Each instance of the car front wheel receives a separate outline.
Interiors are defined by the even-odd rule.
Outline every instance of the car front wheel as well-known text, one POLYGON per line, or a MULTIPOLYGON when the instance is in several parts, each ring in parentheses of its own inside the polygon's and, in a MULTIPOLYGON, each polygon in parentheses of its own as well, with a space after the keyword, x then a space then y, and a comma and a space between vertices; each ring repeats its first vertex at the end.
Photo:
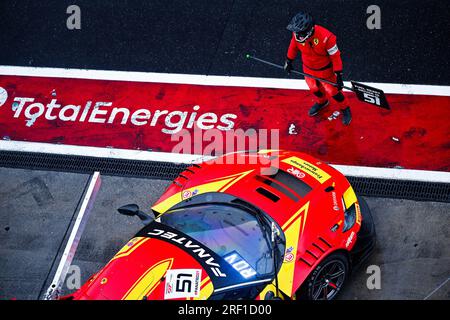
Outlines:
POLYGON ((348 276, 349 270, 349 264, 347 256, 343 253, 336 252, 324 259, 314 270, 308 277, 303 284, 297 296, 298 299, 315 300, 331 300, 335 298, 340 291, 348 276))

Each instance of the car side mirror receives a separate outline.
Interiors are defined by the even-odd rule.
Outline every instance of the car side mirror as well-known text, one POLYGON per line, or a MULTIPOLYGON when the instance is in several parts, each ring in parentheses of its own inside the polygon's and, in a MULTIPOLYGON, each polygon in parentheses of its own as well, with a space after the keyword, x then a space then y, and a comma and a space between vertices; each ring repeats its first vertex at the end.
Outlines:
POLYGON ((326 188, 325 191, 326 192, 330 192, 334 190, 335 188, 332 186, 330 186, 326 188))
POLYGON ((139 210, 139 206, 135 204, 127 204, 129 205, 125 205, 117 209, 120 214, 130 216, 134 216, 138 214, 139 210))
POLYGON ((155 218, 155 217, 152 211, 149 215, 145 213, 140 210, 138 205, 134 204, 129 204, 121 207, 117 209, 120 214, 128 216, 136 216, 142 221, 144 225, 147 225, 152 222, 155 218))

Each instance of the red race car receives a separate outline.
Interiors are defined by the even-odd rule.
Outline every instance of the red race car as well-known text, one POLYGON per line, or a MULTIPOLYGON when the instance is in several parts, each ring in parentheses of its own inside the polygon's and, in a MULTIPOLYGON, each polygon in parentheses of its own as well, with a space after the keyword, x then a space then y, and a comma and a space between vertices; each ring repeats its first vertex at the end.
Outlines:
POLYGON ((367 257, 375 246, 375 230, 369 208, 363 199, 357 196, 346 178, 334 168, 306 154, 295 152, 265 150, 261 151, 230 154, 211 161, 193 165, 179 175, 147 214, 140 211, 137 205, 128 205, 118 209, 122 214, 139 216, 145 225, 112 259, 106 266, 93 276, 79 290, 63 299, 262 299, 334 299, 348 278, 352 269, 367 257))

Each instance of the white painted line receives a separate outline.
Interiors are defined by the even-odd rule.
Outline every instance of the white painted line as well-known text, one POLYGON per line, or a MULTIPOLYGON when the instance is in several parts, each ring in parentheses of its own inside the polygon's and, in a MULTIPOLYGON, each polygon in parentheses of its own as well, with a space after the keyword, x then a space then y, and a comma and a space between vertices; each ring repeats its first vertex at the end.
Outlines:
POLYGON ((92 176, 88 187, 86 191, 80 208, 62 256, 52 282, 44 296, 44 300, 50 300, 57 299, 59 296, 60 290, 76 252, 80 239, 85 227, 99 189, 101 184, 100 172, 95 172, 92 176))
MULTIPOLYGON (((118 149, 55 144, 31 142, 0 140, 0 151, 13 151, 43 153, 67 155, 133 160, 146 161, 157 161, 173 163, 184 163, 189 164, 201 161, 201 159, 207 160, 212 158, 193 154, 179 154, 163 152, 142 151, 138 150, 118 149)), ((330 164, 335 168, 346 176, 369 178, 431 182, 446 183, 450 183, 450 172, 421 170, 370 167, 330 164)))
POLYGON ((105 158, 134 160, 147 161, 156 161, 176 163, 191 163, 199 159, 202 156, 186 154, 175 154, 164 152, 157 152, 138 150, 120 149, 84 146, 66 145, 33 142, 17 141, 0 140, 0 151, 14 151, 42 153, 56 154, 78 156, 84 156, 105 158))
MULTIPOLYGON (((291 79, 269 78, 247 77, 223 76, 184 74, 119 71, 76 69, 50 68, 33 67, 11 66, 0 66, 0 75, 19 76, 47 77, 66 78, 104 80, 161 83, 185 84, 215 86, 248 87, 290 89, 302 89, 307 90, 308 88, 304 80, 300 79, 291 79)), ((385 93, 396 94, 421 95, 450 96, 450 86, 421 85, 415 84, 377 83, 369 82, 364 82, 365 84, 382 89, 385 93)), ((345 81, 345 85, 351 86, 350 82, 345 81)))
POLYGON ((447 279, 436 288, 429 294, 422 300, 427 300, 429 298, 441 288, 450 280, 450 277, 447 278, 447 279))

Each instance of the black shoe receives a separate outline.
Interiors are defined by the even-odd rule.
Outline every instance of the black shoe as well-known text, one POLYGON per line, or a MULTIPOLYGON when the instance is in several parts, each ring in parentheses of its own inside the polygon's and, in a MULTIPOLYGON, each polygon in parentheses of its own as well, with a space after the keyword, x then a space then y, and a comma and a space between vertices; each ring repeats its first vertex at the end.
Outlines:
POLYGON ((349 125, 352 119, 351 110, 350 112, 350 107, 346 107, 345 109, 341 109, 343 115, 342 119, 342 123, 345 125, 349 125))
POLYGON ((310 109, 308 114, 310 115, 308 116, 315 116, 319 111, 329 105, 329 101, 327 101, 321 104, 319 103, 315 103, 310 109))

